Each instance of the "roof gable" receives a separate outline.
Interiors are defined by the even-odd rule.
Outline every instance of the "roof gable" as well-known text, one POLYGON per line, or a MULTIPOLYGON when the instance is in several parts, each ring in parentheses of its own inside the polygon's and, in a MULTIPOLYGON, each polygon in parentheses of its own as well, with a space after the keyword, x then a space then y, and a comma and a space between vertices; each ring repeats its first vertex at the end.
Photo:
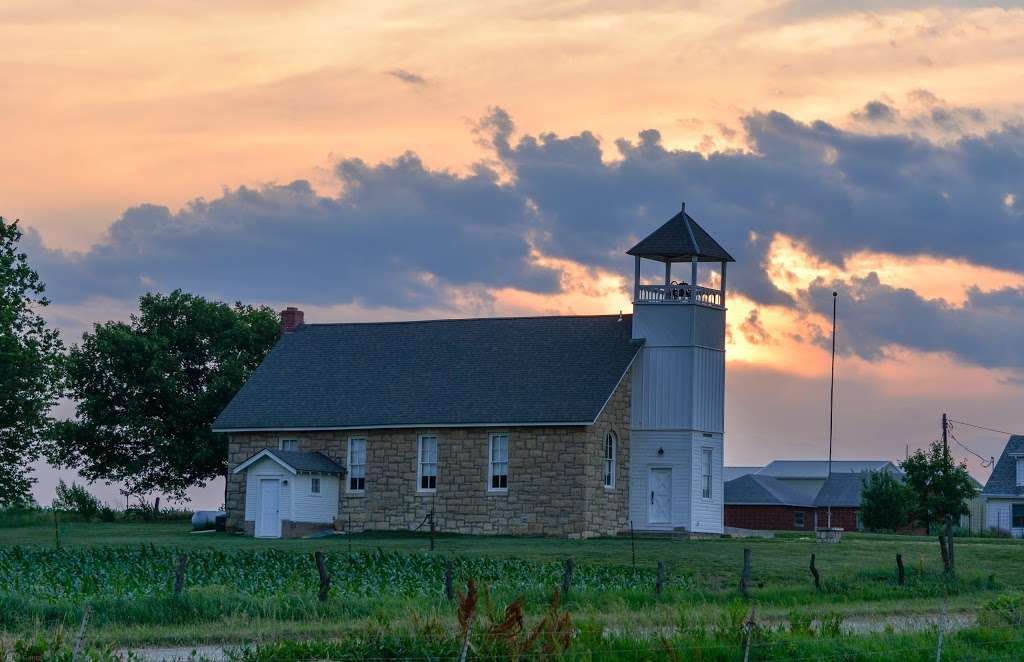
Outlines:
POLYGON ((415 322, 305 325, 283 336, 212 426, 217 430, 355 429, 380 427, 590 424, 597 418, 641 346, 631 338, 631 316, 598 316, 470 319, 415 322))
POLYGON ((1024 435, 1013 435, 1009 439, 981 494, 988 496, 1024 496, 1024 487, 1018 487, 1016 483, 1017 455, 1024 454, 1024 435))

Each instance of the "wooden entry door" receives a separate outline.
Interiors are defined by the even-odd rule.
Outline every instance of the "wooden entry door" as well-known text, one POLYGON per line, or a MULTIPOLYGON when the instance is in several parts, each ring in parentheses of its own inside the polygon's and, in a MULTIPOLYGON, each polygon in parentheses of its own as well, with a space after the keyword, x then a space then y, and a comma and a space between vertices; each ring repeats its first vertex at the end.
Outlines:
POLYGON ((672 484, 672 468, 653 468, 650 470, 649 489, 648 522, 652 524, 671 524, 672 484))
POLYGON ((255 537, 276 538, 281 537, 280 498, 280 479, 260 479, 258 485, 258 498, 255 531, 255 537))

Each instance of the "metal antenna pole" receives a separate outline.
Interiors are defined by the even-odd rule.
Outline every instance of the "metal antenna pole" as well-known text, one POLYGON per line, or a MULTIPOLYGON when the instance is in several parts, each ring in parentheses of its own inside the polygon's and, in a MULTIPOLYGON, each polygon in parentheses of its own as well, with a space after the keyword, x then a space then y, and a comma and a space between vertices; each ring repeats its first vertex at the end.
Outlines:
MULTIPOLYGON (((836 335, 836 322, 837 300, 838 292, 832 291, 833 301, 832 337, 831 360, 830 400, 829 415, 829 443, 828 466, 828 476, 830 479, 832 474, 833 434, 834 406, 835 353, 836 335)), ((831 529, 831 508, 829 504, 828 511, 828 525, 831 529)))

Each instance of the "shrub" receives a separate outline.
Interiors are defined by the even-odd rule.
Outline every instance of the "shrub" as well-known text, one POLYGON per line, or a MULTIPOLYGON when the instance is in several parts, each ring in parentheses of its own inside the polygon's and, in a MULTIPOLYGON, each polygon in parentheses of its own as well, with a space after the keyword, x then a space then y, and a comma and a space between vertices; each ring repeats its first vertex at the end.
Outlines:
POLYGON ((1024 626, 1024 596, 1018 595, 1001 595, 983 606, 978 616, 979 624, 995 627, 1002 627, 1009 626, 1017 628, 1024 626))
POLYGON ((56 496, 51 506, 56 510, 76 513, 86 519, 97 517, 104 506, 99 499, 90 493, 85 487, 74 482, 68 485, 61 479, 56 488, 56 496))

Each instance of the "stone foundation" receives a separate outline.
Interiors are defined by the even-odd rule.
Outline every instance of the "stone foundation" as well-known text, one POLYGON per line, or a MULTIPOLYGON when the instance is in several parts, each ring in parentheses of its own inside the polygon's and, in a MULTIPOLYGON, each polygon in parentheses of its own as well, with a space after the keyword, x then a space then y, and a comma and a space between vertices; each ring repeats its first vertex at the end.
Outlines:
MULTIPOLYGON (((297 522, 286 520, 282 520, 282 538, 297 538, 332 529, 332 525, 321 523, 297 522)), ((242 529, 247 536, 255 536, 255 522, 251 520, 246 520, 242 529)))

